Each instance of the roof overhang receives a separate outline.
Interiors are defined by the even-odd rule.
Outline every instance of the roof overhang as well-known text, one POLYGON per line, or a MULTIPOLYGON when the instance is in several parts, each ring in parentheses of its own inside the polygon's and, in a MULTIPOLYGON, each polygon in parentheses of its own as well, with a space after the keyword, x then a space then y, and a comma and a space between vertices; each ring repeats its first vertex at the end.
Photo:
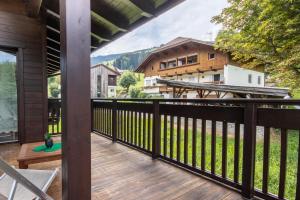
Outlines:
MULTIPOLYGON (((90 48, 92 52, 108 44, 112 41, 118 38, 168 10, 185 0, 113 0, 115 1, 107 0, 91 0, 91 46, 90 48)), ((40 15, 45 19, 47 35, 47 47, 46 45, 47 53, 47 64, 48 76, 57 73, 60 69, 60 25, 59 4, 59 0, 45 0, 42 2, 40 15)))
POLYGON ((258 95, 262 95, 274 97, 280 97, 282 98, 288 95, 289 90, 285 88, 265 87, 253 87, 239 86, 215 84, 197 83, 188 82, 180 81, 157 79, 157 83, 159 84, 163 84, 167 86, 172 87, 184 88, 194 90, 205 90, 222 92, 226 92, 242 94, 258 95))

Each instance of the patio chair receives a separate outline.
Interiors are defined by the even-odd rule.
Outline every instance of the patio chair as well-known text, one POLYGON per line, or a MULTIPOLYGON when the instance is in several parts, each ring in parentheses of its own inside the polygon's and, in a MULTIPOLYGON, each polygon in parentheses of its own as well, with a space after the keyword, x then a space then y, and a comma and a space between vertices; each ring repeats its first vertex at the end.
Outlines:
POLYGON ((21 169, 16 169, 8 164, 0 158, 0 168, 4 173, 0 178, 0 200, 4 198, 10 200, 30 200, 34 199, 39 200, 37 199, 48 200, 54 200, 50 196, 46 194, 46 192, 56 176, 58 172, 58 167, 54 170, 43 170, 21 169))

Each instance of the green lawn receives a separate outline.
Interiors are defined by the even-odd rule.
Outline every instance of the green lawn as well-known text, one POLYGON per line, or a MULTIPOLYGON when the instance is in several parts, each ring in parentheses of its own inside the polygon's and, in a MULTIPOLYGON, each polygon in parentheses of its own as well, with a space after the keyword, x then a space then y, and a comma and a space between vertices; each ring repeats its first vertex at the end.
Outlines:
MULTIPOLYGON (((295 131, 288 131, 288 143, 287 166, 286 188, 285 197, 288 199, 295 199, 296 186, 297 168, 299 140, 299 132, 295 131)), ((271 135, 270 155, 269 184, 269 192, 278 195, 280 156, 280 135, 276 133, 271 135)), ((262 186, 263 156, 263 141, 258 139, 256 146, 256 154, 255 177, 255 187, 261 190, 262 186)), ((234 171, 234 137, 229 134, 227 152, 228 156, 227 169, 227 174, 228 178, 233 179, 234 171)), ((216 143, 216 174, 221 175, 222 159, 222 137, 217 134, 216 143)), ((200 168, 201 158, 200 159, 201 151, 201 124, 199 120, 197 125, 196 150, 196 159, 197 167, 200 168)), ((206 135, 206 170, 211 170, 211 135, 209 130, 206 135)), ((192 158, 192 131, 189 127, 188 134, 188 162, 191 166, 192 158)), ((184 148, 184 139, 183 120, 181 120, 180 145, 181 152, 180 157, 181 162, 183 162, 184 154, 183 150, 184 148)), ((173 159, 176 159, 177 145, 177 131, 176 126, 174 126, 173 147, 173 159)), ((241 182, 241 175, 243 144, 242 138, 240 144, 240 149, 239 182, 241 182)), ((168 122, 167 131, 167 151, 166 153, 169 158, 170 154, 170 128, 168 122)), ((163 120, 162 118, 161 133, 161 154, 164 155, 163 140, 164 142, 163 125, 163 120)), ((151 119, 150 129, 152 133, 152 121, 151 119)), ((150 151, 152 141, 150 137, 150 151)), ((147 143, 148 138, 145 138, 145 143, 147 143)), ((146 122, 146 131, 148 126, 146 122)), ((143 142, 143 138, 141 138, 142 144, 143 142)))

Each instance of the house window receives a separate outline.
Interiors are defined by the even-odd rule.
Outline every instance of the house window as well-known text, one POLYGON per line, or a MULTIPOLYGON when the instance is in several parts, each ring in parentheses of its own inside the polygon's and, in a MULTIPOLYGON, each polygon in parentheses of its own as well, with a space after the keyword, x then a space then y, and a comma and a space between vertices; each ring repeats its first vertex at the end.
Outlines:
POLYGON ((181 66, 186 65, 186 57, 182 57, 184 58, 178 58, 178 66, 181 66))
POLYGON ((213 77, 213 81, 215 82, 219 82, 220 80, 220 74, 214 74, 213 77))
POLYGON ((160 65, 160 69, 165 69, 166 67, 166 62, 161 62, 160 65))
POLYGON ((151 86, 151 80, 146 80, 145 85, 147 86, 151 86))
POLYGON ((248 83, 252 83, 252 75, 250 74, 248 74, 248 83))
POLYGON ((172 67, 176 67, 177 65, 177 64, 176 60, 170 60, 172 61, 168 61, 168 66, 167 64, 168 68, 172 67))
POLYGON ((208 53, 208 60, 212 60, 215 59, 215 53, 208 53))
POLYGON ((258 80, 257 81, 259 86, 261 83, 261 76, 258 76, 258 80))
POLYGON ((187 64, 193 64, 198 62, 198 56, 196 55, 191 55, 193 56, 188 56, 187 59, 187 64))
POLYGON ((98 75, 97 78, 97 97, 101 97, 101 88, 102 84, 101 81, 101 75, 98 75))
POLYGON ((111 86, 116 86, 116 76, 114 75, 108 75, 108 85, 111 86))
POLYGON ((114 93, 114 89, 109 90, 112 92, 110 93, 114 93))

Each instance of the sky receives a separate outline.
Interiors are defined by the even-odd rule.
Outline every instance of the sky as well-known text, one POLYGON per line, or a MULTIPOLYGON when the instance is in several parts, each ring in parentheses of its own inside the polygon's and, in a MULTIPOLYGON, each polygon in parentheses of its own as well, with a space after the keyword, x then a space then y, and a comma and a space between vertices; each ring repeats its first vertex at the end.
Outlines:
POLYGON ((147 23, 128 33, 93 53, 93 56, 104 55, 128 52, 154 47, 157 47, 177 37, 188 37, 203 40, 214 40, 221 27, 220 25, 216 25, 210 22, 212 17, 219 14, 222 10, 224 8, 228 5, 227 0, 187 0, 161 15, 153 19, 147 23))

